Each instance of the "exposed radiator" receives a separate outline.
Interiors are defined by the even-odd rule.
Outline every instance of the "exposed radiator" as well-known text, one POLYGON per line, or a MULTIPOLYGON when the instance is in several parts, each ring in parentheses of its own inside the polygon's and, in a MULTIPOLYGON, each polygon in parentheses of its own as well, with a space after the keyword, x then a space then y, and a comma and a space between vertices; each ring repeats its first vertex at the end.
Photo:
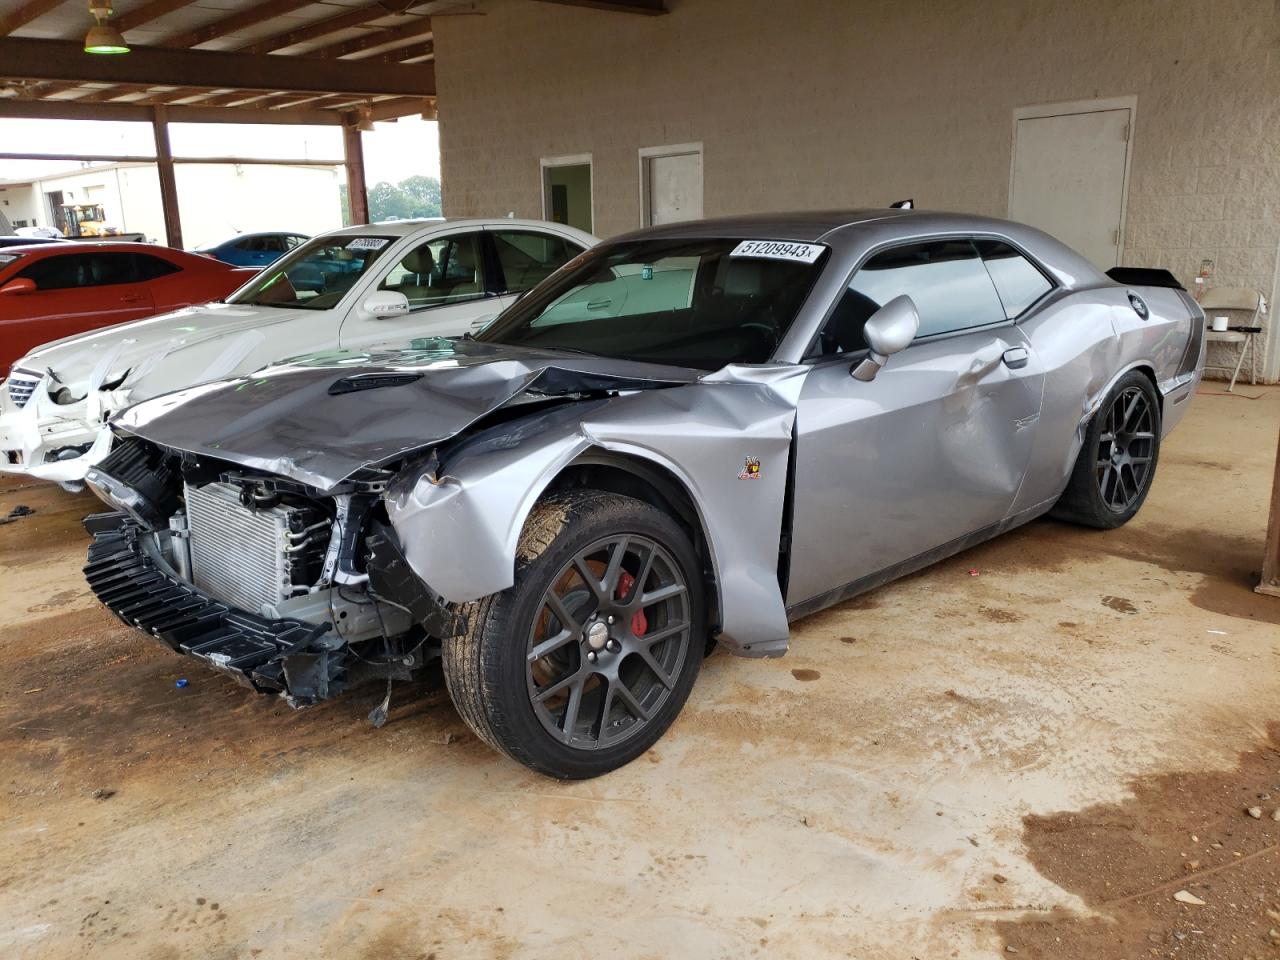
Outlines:
POLYGON ((316 557, 322 557, 328 537, 323 514, 316 509, 279 504, 254 510, 242 505, 239 486, 227 483, 214 483, 201 487, 185 486, 192 580, 197 588, 235 607, 254 613, 297 594, 311 583, 307 578, 317 572, 316 557))

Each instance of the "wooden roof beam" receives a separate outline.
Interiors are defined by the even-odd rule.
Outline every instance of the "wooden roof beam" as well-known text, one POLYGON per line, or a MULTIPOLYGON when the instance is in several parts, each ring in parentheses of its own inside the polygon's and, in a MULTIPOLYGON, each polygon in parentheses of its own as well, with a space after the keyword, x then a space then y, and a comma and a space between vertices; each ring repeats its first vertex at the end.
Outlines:
POLYGON ((233 33, 246 28, 314 4, 315 0, 266 0, 240 12, 168 38, 160 42, 159 46, 177 48, 190 48, 233 33))
POLYGON ((112 18, 111 24, 123 33, 144 25, 192 4, 196 0, 153 0, 132 11, 112 18))
POLYGON ((360 58, 360 62, 365 63, 379 62, 390 63, 402 63, 434 57, 434 44, 431 40, 367 57, 360 58))
POLYGON ((657 16, 664 15, 669 12, 665 6, 665 0, 535 0, 540 2, 593 9, 612 12, 657 16))
POLYGON ((31 0, 21 4, 15 10, 6 15, 0 16, 0 37, 6 36, 15 30, 59 7, 67 0, 31 0))
POLYGON ((407 13, 426 4, 421 0, 398 0, 397 8, 388 9, 389 3, 373 3, 355 8, 347 12, 302 26, 290 31, 259 40, 237 49, 237 52, 249 54, 263 54, 309 42, 389 16, 407 13))
POLYGON ((421 38, 433 36, 431 21, 429 17, 424 17, 419 20, 399 27, 376 31, 370 34, 322 47, 306 52, 303 56, 312 57, 341 58, 367 50, 394 45, 406 45, 421 38))
POLYGON ((384 95, 431 97, 436 93, 434 71, 430 65, 407 66, 375 62, 354 64, 334 59, 299 57, 252 56, 239 53, 135 47, 128 57, 88 57, 80 53, 80 44, 66 41, 0 38, 0 62, 5 76, 25 80, 86 83, 141 84, 151 86, 200 86, 212 88, 313 92, 338 92, 369 96, 384 95))
MULTIPOLYGON (((196 105, 174 105, 167 108, 169 122, 218 123, 259 123, 281 125, 342 125, 343 119, 339 111, 321 109, 267 110, 250 107, 207 107, 196 105)), ((0 98, 0 118, 96 120, 152 121, 154 107, 129 103, 77 104, 75 100, 34 102, 0 98)))

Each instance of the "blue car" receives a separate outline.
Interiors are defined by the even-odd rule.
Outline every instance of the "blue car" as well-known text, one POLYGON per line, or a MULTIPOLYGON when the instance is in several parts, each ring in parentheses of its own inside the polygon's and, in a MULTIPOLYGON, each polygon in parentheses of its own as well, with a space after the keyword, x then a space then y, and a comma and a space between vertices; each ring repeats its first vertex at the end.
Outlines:
POLYGON ((261 267, 269 264, 309 239, 306 235, 289 232, 265 232, 238 235, 220 244, 199 248, 195 252, 237 266, 261 267))

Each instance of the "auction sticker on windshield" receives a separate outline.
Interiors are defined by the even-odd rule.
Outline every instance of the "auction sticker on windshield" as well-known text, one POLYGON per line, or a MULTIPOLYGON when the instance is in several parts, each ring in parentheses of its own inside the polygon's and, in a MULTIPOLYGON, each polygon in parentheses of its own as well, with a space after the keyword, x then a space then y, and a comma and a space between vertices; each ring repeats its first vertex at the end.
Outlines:
POLYGON ((384 238, 368 237, 359 237, 351 240, 346 244, 346 248, 352 250, 379 250, 386 246, 390 241, 384 238))
POLYGON ((776 259, 813 264, 826 248, 821 245, 780 241, 758 240, 748 240, 740 243, 731 253, 731 257, 746 257, 776 259))

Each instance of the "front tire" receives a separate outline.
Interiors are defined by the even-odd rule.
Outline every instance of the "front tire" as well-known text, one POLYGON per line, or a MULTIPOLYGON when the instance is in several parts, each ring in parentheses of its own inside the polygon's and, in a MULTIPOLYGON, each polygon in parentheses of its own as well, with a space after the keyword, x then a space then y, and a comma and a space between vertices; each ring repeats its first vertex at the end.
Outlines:
POLYGON ((532 769, 563 780, 594 777, 624 765, 647 751, 679 714, 697 676, 705 643, 705 617, 700 563, 687 535, 672 518, 644 502, 620 495, 588 490, 556 495, 538 503, 525 526, 517 555, 515 582, 510 589, 462 606, 468 630, 444 643, 443 666, 447 686, 460 715, 482 740, 532 769))
POLYGON ((1135 370, 1124 375, 1114 386, 1091 421, 1066 490, 1053 510, 1053 516, 1075 523, 1100 529, 1111 529, 1123 525, 1135 515, 1145 500, 1154 477, 1159 455, 1161 424, 1159 399, 1154 386, 1144 374, 1135 370))

